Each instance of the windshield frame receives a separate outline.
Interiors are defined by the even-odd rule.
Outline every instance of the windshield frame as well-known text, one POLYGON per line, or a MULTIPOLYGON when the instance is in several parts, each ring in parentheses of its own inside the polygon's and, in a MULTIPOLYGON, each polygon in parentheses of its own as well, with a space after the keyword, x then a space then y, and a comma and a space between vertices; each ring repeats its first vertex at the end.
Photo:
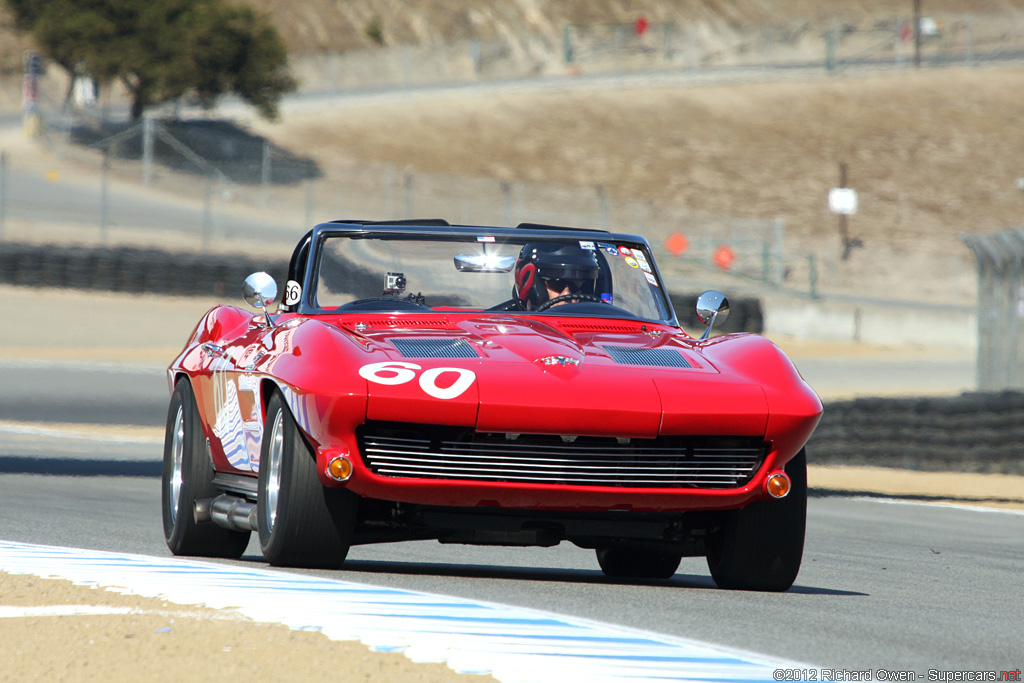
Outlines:
MULTIPOLYGON (((412 224, 404 223, 370 223, 338 221, 318 224, 301 243, 309 246, 304 258, 300 298, 290 309, 302 315, 376 315, 399 314, 405 316, 449 314, 459 314, 463 312, 443 309, 426 309, 419 311, 397 306, 393 310, 382 308, 368 310, 342 310, 318 307, 314 299, 318 286, 318 276, 326 240, 330 238, 346 238, 432 239, 473 242, 482 237, 504 242, 563 240, 603 242, 612 242, 640 250, 644 253, 657 284, 651 288, 657 307, 663 312, 664 318, 648 318, 629 315, 630 320, 678 326, 676 315, 648 243, 642 236, 596 230, 526 225, 513 228, 487 226, 439 225, 429 222, 412 224)), ((612 307, 607 313, 594 311, 592 307, 568 306, 541 312, 524 310, 502 311, 483 309, 471 309, 464 312, 470 315, 485 315, 490 314, 517 315, 624 319, 628 317, 616 312, 624 310, 612 307)))

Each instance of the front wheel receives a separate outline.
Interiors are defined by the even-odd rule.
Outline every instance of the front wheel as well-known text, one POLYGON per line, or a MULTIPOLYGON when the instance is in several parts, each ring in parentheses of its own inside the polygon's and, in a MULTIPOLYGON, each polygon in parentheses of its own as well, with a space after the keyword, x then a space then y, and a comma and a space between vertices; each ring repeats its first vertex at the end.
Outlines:
POLYGON ((771 591, 786 591, 792 586, 800 568, 805 535, 807 490, 806 463, 806 452, 802 449, 784 468, 793 485, 789 493, 784 499, 755 502, 742 509, 724 512, 721 528, 706 539, 706 553, 708 565, 713 578, 720 588, 731 589, 771 591))
POLYGON ((279 392, 275 392, 268 403, 258 478, 258 532, 263 555, 271 565, 311 568, 336 568, 343 563, 351 543, 355 521, 357 498, 350 491, 325 487, 317 477, 315 454, 307 443, 279 392))
POLYGON ((193 507, 197 500, 214 498, 218 493, 213 484, 214 470, 207 451, 199 413, 190 381, 183 377, 177 381, 171 398, 166 427, 162 476, 162 511, 165 540, 172 554, 210 557, 237 558, 243 554, 249 542, 250 533, 228 530, 209 523, 195 523, 193 507))

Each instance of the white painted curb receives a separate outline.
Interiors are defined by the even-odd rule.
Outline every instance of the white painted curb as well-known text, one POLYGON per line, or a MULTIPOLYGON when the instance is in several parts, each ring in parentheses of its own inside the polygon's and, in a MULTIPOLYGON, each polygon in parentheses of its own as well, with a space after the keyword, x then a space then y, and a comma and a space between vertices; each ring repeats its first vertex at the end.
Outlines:
POLYGON ((773 681, 773 669, 805 669, 809 666, 706 643, 523 608, 269 570, 171 558, 153 557, 0 541, 0 571, 58 578, 182 604, 201 604, 217 609, 230 608, 256 621, 280 623, 296 629, 319 630, 333 640, 358 640, 376 650, 401 651, 415 662, 443 662, 459 673, 489 673, 505 683, 585 681, 773 681))

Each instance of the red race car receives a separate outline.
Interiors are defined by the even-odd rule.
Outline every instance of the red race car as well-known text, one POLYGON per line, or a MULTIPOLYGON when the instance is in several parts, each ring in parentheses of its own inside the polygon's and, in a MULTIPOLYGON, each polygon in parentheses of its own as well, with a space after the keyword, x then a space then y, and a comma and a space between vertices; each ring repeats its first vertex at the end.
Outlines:
MULTIPOLYGON (((244 297, 257 311, 219 305, 205 315, 168 371, 171 390, 164 455, 162 505, 166 542, 174 554, 238 558, 256 530, 264 557, 275 566, 338 567, 353 544, 429 539, 445 543, 551 546, 565 540, 594 551, 606 576, 670 578, 683 556, 705 556, 716 584, 732 589, 787 590, 798 574, 803 548, 807 486, 804 446, 820 418, 822 404, 783 353, 767 339, 751 334, 691 337, 679 327, 647 241, 632 235, 527 224, 512 228, 452 226, 442 221, 388 222, 335 221, 318 225, 300 240, 291 258, 282 303, 272 312, 278 286, 267 273, 255 273, 244 282, 244 297)), ((698 315, 708 327, 725 316, 729 304, 719 292, 707 292, 698 299, 698 315)))

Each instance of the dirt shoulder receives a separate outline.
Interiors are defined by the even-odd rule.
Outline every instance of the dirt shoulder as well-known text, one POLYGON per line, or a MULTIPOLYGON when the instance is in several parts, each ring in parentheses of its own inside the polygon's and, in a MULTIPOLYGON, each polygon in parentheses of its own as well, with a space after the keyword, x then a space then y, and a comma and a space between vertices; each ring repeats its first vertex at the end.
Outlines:
POLYGON ((457 674, 443 664, 415 664, 399 653, 373 652, 359 642, 335 641, 318 632, 293 630, 284 625, 255 622, 232 611, 183 605, 74 584, 68 580, 0 573, 0 642, 4 642, 3 679, 14 681, 147 681, 175 683, 186 680, 332 681, 483 682, 495 681, 489 676, 457 674))
POLYGON ((860 495, 897 500, 1018 510, 1024 511, 1024 476, 993 474, 946 472, 923 472, 880 467, 852 466, 819 466, 809 465, 808 480, 813 495, 860 495))

